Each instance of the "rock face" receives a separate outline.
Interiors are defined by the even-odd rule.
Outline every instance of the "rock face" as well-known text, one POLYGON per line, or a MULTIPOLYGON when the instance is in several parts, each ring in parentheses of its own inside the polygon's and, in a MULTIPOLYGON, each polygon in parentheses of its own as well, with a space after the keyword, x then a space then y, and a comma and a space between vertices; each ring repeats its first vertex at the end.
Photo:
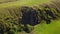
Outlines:
MULTIPOLYGON (((42 7, 44 7, 43 10, 42 9, 40 9, 39 8, 37 9, 38 8, 35 9, 31 7, 24 6, 22 7, 21 12, 22 12, 22 20, 21 20, 22 24, 24 24, 24 27, 26 27, 26 30, 23 31, 26 31, 27 33, 28 29, 27 29, 27 24, 29 24, 29 25, 34 26, 36 25, 42 23, 43 20, 46 21, 46 24, 50 24, 51 23, 51 20, 56 20, 58 18, 58 16, 60 16, 60 15, 57 14, 56 13, 54 13, 53 9, 57 10, 55 8, 51 9, 50 6, 47 5, 42 7), (58 16, 57 16, 58 15, 58 16)), ((55 11, 58 12, 58 11, 55 11)), ((60 17, 59 18, 60 18, 60 17)))
POLYGON ((25 24, 29 24, 33 26, 37 24, 38 22, 38 12, 34 9, 30 7, 23 7, 21 11, 22 11, 22 23, 25 24))
POLYGON ((30 7, 22 7, 21 11, 22 13, 22 21, 21 19, 22 25, 23 23, 25 28, 24 29, 25 32, 29 33, 29 30, 27 24, 32 25, 30 26, 34 26, 38 24, 38 12, 34 9, 30 7))
POLYGON ((42 10, 38 8, 38 9, 35 9, 31 7, 26 7, 26 6, 25 7, 22 7, 21 11, 22 11, 22 22, 23 24, 29 24, 29 25, 32 25, 33 26, 38 24, 41 23, 42 20, 45 20, 47 24, 51 22, 51 19, 56 19, 56 17, 53 12, 51 11, 50 8, 47 7, 48 9, 44 9, 44 10, 42 10), (38 15, 38 14, 40 14, 38 15), (49 16, 51 16, 49 17, 49 16), (39 16, 39 17, 38 16, 39 16), (51 17, 51 18, 50 17, 51 17), (40 18, 40 19, 39 19, 40 18), (40 22, 39 22, 40 21, 40 22))
MULTIPOLYGON (((35 25, 42 23, 43 20, 46 21, 46 24, 50 24, 51 23, 51 20, 55 20, 57 19, 60 18, 60 15, 59 15, 60 14, 60 10, 59 9, 60 9, 60 6, 59 6, 60 4, 59 4, 59 1, 55 2, 52 1, 52 3, 50 5, 47 4, 43 6, 43 8, 40 9, 40 8, 32 8, 32 7, 24 6, 21 8, 21 12, 22 12, 22 22, 23 24, 28 24, 32 26, 35 26, 35 25)), ((42 7, 42 6, 41 7, 42 7)))

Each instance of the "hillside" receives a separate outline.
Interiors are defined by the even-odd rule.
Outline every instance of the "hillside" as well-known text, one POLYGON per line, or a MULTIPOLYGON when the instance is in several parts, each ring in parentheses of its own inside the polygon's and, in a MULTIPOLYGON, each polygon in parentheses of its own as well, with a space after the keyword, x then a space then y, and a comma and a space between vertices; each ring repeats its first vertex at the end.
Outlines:
MULTIPOLYGON (((60 12, 59 8, 60 9, 60 2, 59 1, 56 1, 54 2, 52 0, 0 0, 0 28, 1 30, 0 30, 0 34, 60 34, 60 13, 59 12, 60 12), (25 28, 25 25, 23 24, 22 25, 20 24, 21 22, 20 22, 20 19, 22 18, 21 12, 22 13, 21 11, 24 11, 24 8, 23 7, 27 6, 26 11, 32 10, 31 11, 36 10, 38 12, 38 15, 40 17, 43 14, 43 17, 46 18, 47 16, 45 15, 45 13, 48 13, 45 10, 48 10, 48 12, 51 10, 52 13, 54 13, 52 14, 53 16, 51 16, 51 13, 50 16, 48 15, 48 18, 46 19, 51 18, 51 22, 49 24, 46 24, 46 21, 44 21, 44 19, 42 21, 42 22, 34 26, 31 26, 31 24, 29 25, 28 23, 27 25, 30 33, 27 33, 24 29, 25 28), (42 14, 39 13, 39 10, 42 14), (57 17, 54 19, 54 17, 57 17), (32 8, 31 10, 30 8, 32 8), (40 11, 40 10, 42 10, 40 11), (46 8, 47 7, 47 8, 46 8), (41 11, 42 11, 42 12, 41 11), (2 33, 3 32, 3 33, 2 33)), ((33 13, 33 12, 32 12, 33 13)), ((28 16, 28 15, 27 15, 28 16)), ((34 24, 35 24, 35 23, 34 24)))

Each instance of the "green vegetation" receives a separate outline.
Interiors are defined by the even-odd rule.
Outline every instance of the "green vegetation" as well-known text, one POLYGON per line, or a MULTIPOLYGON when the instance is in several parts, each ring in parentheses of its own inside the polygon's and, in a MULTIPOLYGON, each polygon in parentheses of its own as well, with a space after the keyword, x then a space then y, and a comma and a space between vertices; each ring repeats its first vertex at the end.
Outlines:
MULTIPOLYGON (((29 7, 40 8, 40 7, 45 9, 44 7, 45 5, 46 4, 51 7, 51 11, 55 11, 54 13, 56 13, 56 10, 55 9, 58 9, 58 11, 60 11, 59 9, 60 9, 60 3, 57 2, 57 6, 56 3, 52 3, 51 5, 50 2, 51 0, 18 0, 13 2, 4 3, 0 4, 0 29, 3 29, 2 32, 4 32, 4 34, 9 34, 10 33, 10 34, 28 34, 27 33, 23 31, 23 27, 24 27, 24 25, 21 25, 18 23, 18 19, 21 18, 21 12, 20 12, 21 10, 20 9, 21 9, 21 6, 29 6, 29 7), (19 31, 22 30, 22 32, 19 31), (9 30, 8 32, 7 30, 9 30), (21 26, 23 26, 21 27, 21 26), (43 4, 44 4, 44 5, 43 4), (59 4, 59 5, 58 5, 59 4), (41 5, 42 5, 42 6, 41 5), (56 5, 56 6, 55 5, 56 5), (58 6, 58 7, 57 7, 58 6), (3 28, 4 28, 4 29, 3 28), (10 30, 9 29, 10 29, 10 30), (4 30, 4 31, 3 30, 4 30)), ((34 30, 30 34, 60 34, 60 21, 59 18, 57 20, 52 20, 52 22, 50 24, 47 24, 44 21, 41 24, 38 24, 38 25, 34 26, 34 30)), ((28 25, 30 29, 31 28, 30 30, 32 30, 32 26, 28 25)), ((6 0, 1 0, 2 2, 6 0)), ((57 13, 60 16, 59 13, 57 13)))
POLYGON ((38 4, 49 3, 50 3, 50 0, 20 0, 18 1, 12 2, 0 4, 0 8, 3 7, 10 7, 17 6, 21 6, 25 5, 28 6, 32 6, 38 4))
POLYGON ((33 33, 38 34, 60 34, 60 20, 56 21, 52 21, 50 25, 49 23, 48 25, 44 23, 42 24, 38 24, 40 25, 35 26, 35 31, 34 29, 33 33))

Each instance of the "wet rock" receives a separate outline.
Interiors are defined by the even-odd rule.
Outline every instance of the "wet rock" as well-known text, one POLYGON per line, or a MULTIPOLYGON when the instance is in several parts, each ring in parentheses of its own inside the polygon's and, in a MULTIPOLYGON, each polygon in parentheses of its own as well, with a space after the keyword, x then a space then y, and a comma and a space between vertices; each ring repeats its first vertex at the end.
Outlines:
POLYGON ((36 10, 30 7, 22 7, 24 8, 20 11, 22 11, 22 16, 23 14, 22 19, 23 24, 29 24, 33 26, 37 24, 38 22, 38 18, 37 14, 38 14, 36 10))

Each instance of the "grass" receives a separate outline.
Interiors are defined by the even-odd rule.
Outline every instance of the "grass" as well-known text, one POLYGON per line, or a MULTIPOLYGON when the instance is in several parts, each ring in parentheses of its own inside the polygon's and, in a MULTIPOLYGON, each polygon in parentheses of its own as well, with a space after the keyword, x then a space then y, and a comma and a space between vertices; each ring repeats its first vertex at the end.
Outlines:
POLYGON ((52 21, 51 24, 46 25, 48 24, 40 24, 34 27, 37 28, 33 31, 37 34, 60 34, 60 20, 56 21, 52 21))
MULTIPOLYGON (((8 3, 3 3, 3 4, 0 4, 0 17, 2 17, 3 20, 5 17, 10 16, 10 15, 7 9, 4 8, 10 8, 10 7, 13 7, 14 8, 15 7, 25 6, 26 5, 26 6, 34 6, 34 5, 43 4, 43 3, 50 3, 51 0, 19 0, 19 1, 15 1, 15 2, 8 2, 8 3)), ((45 24, 44 22, 43 24, 39 24, 39 25, 34 26, 36 28, 31 32, 31 34, 60 34, 60 20, 52 21, 51 24, 45 24)), ((26 34, 23 31, 22 34, 26 34)), ((21 34, 21 33, 18 33, 18 34, 21 34)), ((17 34, 17 33, 16 33, 17 34)))
POLYGON ((22 5, 32 6, 37 4, 48 3, 51 1, 49 0, 20 0, 18 1, 12 2, 0 4, 0 8, 7 7, 18 6, 24 6, 22 5))
MULTIPOLYGON (((1 4, 0 5, 0 14, 4 17, 3 15, 8 15, 9 17, 9 14, 8 9, 7 11, 8 8, 11 8, 17 7, 17 8, 21 6, 33 6, 39 4, 48 3, 52 0, 18 0, 18 1, 5 3, 1 4), (4 9, 6 8, 7 8, 7 9, 4 9)), ((2 0, 0 1, 4 1, 6 0, 2 0)))
MULTIPOLYGON (((60 20, 56 20, 58 21, 52 21, 51 24, 45 24, 45 23, 37 25, 33 28, 36 28, 29 34, 60 34, 60 20)), ((28 33, 22 32, 20 33, 22 34, 26 34, 28 33)), ((18 34, 20 34, 19 32, 18 34)))

